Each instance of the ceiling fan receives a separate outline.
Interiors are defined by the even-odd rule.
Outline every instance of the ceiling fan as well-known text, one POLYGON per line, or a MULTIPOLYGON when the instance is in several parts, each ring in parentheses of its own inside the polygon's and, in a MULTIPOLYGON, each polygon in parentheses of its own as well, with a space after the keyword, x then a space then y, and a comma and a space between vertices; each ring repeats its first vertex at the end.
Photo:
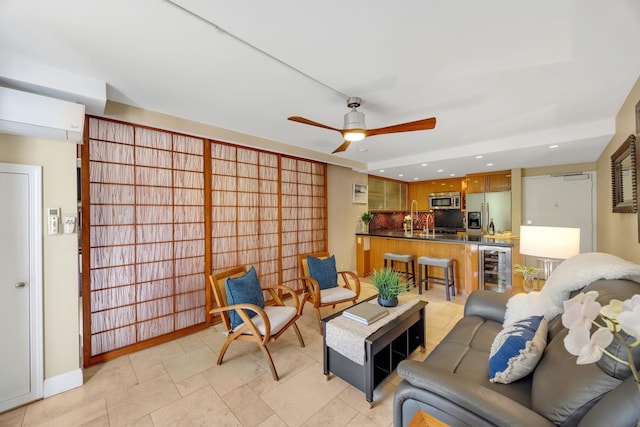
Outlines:
POLYGON ((342 134, 345 141, 331 153, 344 152, 352 142, 361 140, 367 137, 385 134, 435 129, 436 117, 374 129, 366 129, 364 118, 364 114, 355 109, 361 105, 361 99, 358 97, 349 97, 347 100, 347 106, 352 110, 344 115, 344 129, 338 129, 298 116, 294 116, 288 117, 288 120, 336 131, 342 134))

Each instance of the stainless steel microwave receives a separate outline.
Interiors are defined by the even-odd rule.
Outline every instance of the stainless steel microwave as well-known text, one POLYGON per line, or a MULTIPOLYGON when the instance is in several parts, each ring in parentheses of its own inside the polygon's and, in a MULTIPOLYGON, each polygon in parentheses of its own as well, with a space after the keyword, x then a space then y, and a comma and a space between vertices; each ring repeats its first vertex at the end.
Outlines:
POLYGON ((429 209, 461 209, 461 192, 444 192, 442 193, 430 193, 428 196, 429 205, 429 209))

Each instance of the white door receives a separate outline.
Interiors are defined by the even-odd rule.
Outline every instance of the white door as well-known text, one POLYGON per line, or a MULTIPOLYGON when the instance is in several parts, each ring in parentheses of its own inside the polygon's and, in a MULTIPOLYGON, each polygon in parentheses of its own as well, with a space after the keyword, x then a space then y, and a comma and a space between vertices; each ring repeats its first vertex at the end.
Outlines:
POLYGON ((522 216, 524 225, 565 227, 580 228, 580 253, 595 251, 595 188, 593 180, 595 173, 585 173, 580 175, 524 177, 523 182, 523 212, 522 216))
POLYGON ((42 397, 43 372, 42 365, 42 340, 41 219, 41 167, 0 163, 0 198, 4 207, 0 210, 0 293, 0 341, 2 348, 0 355, 0 412, 42 397))

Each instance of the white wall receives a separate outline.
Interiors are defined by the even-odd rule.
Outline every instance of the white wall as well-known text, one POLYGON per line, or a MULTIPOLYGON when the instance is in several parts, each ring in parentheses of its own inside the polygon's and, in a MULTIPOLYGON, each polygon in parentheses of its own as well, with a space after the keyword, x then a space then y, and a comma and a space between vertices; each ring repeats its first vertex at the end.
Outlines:
POLYGON ((598 251, 610 253, 636 263, 640 263, 640 246, 638 232, 638 214, 618 213, 612 213, 612 189, 610 160, 612 155, 626 139, 629 135, 636 133, 635 105, 640 101, 640 77, 636 82, 622 106, 616 118, 616 133, 597 161, 597 172, 598 178, 596 186, 597 190, 597 233, 598 251))
POLYGON ((328 165, 327 176, 328 206, 328 251, 336 256, 336 267, 340 270, 356 271, 356 247, 355 234, 357 230, 358 220, 367 209, 367 204, 352 204, 352 183, 368 184, 368 175, 351 170, 340 166, 328 165))
MULTIPOLYGON (((46 234, 46 216, 42 213, 43 243, 44 351, 44 380, 78 370, 80 365, 78 277, 77 234, 62 234, 51 236, 46 234)), ((75 214, 77 209, 76 170, 76 144, 0 134, 0 162, 43 166, 43 208, 60 207, 63 214, 75 214)))

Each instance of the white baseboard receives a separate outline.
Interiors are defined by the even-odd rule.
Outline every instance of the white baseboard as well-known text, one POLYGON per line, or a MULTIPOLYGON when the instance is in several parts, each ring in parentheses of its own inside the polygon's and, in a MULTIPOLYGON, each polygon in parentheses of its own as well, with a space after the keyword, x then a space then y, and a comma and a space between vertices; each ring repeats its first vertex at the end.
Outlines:
POLYGON ((43 397, 45 398, 79 387, 83 385, 83 374, 82 369, 79 368, 72 371, 67 372, 44 380, 43 397))

